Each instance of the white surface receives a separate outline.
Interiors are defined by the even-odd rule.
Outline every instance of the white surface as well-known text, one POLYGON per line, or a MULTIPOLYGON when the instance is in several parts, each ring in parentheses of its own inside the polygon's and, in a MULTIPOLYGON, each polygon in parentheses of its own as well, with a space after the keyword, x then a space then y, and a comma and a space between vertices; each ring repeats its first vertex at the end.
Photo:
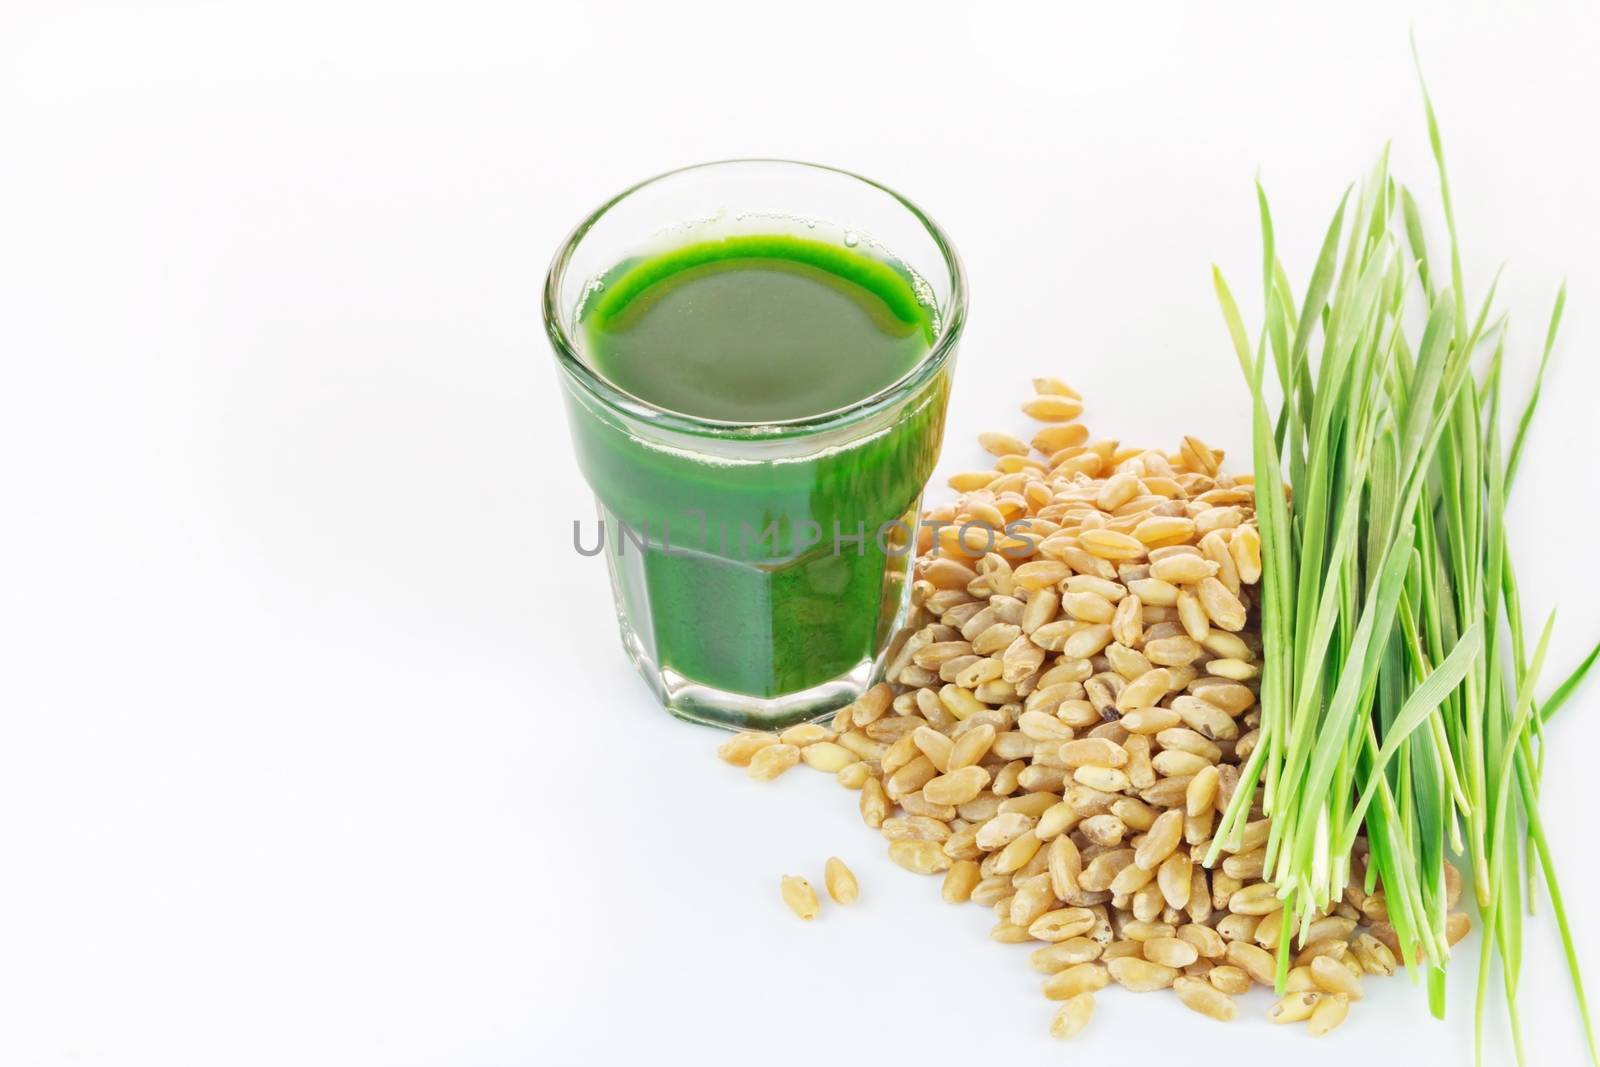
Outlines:
MULTIPOLYGON (((1263 174, 1297 283, 1339 191, 1393 137, 1397 172, 1431 195, 1422 121, 1404 34, 1416 25, 1445 127, 1474 295, 1501 258, 1515 331, 1509 396, 1520 404, 1555 284, 1568 275, 1573 299, 1511 519, 1530 617, 1562 601, 1550 670, 1563 673, 1600 628, 1592 559, 1597 319, 1597 18, 1591 5, 1255 8, 1224 16, 1208 4, 1129 14, 924 5, 597 5, 120 4, 100 10, 38 3, 0 15, 0 858, 0 1063, 114 1065, 947 1062, 1055 1057, 1105 1065, 1149 1063, 1151 1049, 1221 1041, 1306 1064, 1461 1062, 1470 1050, 1470 963, 1455 976, 1450 1022, 1433 1025, 1404 979, 1376 982, 1348 1026, 1320 1044, 1267 1025, 1260 994, 1229 1032, 1163 998, 1108 994, 1080 1048, 1056 1049, 1024 950, 989 943, 987 911, 940 905, 935 886, 889 866, 846 791, 808 771, 763 788, 711 759, 718 735, 667 720, 628 669, 615 636, 601 562, 572 556, 569 523, 591 508, 569 453, 535 294, 557 240, 602 197, 640 177, 701 158, 771 154, 829 161, 880 178, 926 205, 954 236, 974 283, 943 468, 975 462, 974 432, 1006 425, 1031 371, 1058 371, 1081 386, 1097 431, 1169 445, 1187 431, 1241 454, 1247 408, 1208 283, 1215 259, 1249 292, 1257 263, 1251 177, 1263 174), (819 874, 830 852, 848 859, 864 885, 861 904, 803 927, 778 902, 780 873, 819 874)), ((1599 877, 1590 815, 1599 690, 1555 726, 1545 807, 1593 975, 1600 975, 1600 927, 1580 888, 1599 877)), ((1577 1027, 1548 918, 1531 921, 1523 1015, 1542 1064, 1580 1063, 1577 1027)), ((1496 1005, 1489 1062, 1508 1062, 1496 1005)))

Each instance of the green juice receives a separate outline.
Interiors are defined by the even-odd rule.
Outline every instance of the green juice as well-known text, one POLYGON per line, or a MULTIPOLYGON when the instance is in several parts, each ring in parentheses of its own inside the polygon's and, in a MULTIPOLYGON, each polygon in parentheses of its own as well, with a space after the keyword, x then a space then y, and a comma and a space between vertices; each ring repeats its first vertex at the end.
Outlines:
POLYGON ((585 361, 613 386, 650 405, 697 419, 742 425, 739 456, 697 454, 692 431, 655 437, 568 389, 576 449, 607 525, 607 553, 624 634, 633 655, 686 686, 765 699, 811 689, 849 674, 866 677, 901 609, 920 494, 937 457, 949 378, 945 368, 906 395, 886 398, 854 428, 817 434, 791 423, 848 408, 902 380, 927 356, 939 329, 935 312, 919 295, 918 280, 896 262, 845 245, 774 233, 696 242, 623 262, 605 274, 583 302, 577 317, 585 361))

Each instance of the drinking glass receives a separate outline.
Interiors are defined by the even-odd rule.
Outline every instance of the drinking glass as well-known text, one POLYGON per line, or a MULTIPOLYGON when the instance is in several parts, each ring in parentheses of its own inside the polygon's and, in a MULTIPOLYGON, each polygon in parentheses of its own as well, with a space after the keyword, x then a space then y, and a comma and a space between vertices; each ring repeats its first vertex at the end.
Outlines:
POLYGON ((688 167, 644 181, 606 202, 577 226, 555 255, 544 289, 544 321, 555 352, 577 461, 596 499, 598 523, 574 523, 575 550, 605 556, 624 648, 665 709, 682 718, 734 728, 778 728, 821 715, 856 698, 881 676, 887 643, 906 617, 921 492, 937 460, 955 352, 966 314, 962 265, 942 231, 917 206, 882 185, 835 168, 791 161, 737 160, 688 167), (932 345, 919 362, 892 384, 835 410, 785 421, 744 423, 696 417, 659 407, 608 382, 586 355, 580 323, 584 302, 603 285, 606 272, 624 261, 690 243, 746 234, 788 234, 841 245, 893 264, 908 278, 933 322, 932 345))

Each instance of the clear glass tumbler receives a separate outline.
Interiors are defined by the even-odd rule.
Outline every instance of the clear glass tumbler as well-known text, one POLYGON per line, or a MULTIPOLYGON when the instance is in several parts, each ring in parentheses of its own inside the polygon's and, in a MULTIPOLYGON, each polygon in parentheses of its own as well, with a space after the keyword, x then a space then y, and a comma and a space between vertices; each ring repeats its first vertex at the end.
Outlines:
POLYGON ((880 677, 887 643, 905 618, 921 493, 938 457, 954 357, 966 310, 962 266, 942 231, 916 206, 882 185, 834 168, 788 161, 738 160, 690 167, 647 180, 608 201, 581 223, 557 251, 544 287, 544 319, 558 361, 576 456, 599 506, 598 525, 574 524, 574 548, 607 559, 623 644, 643 678, 670 712, 686 719, 738 728, 775 728, 816 717, 852 700, 880 677), (931 348, 899 381, 834 411, 780 422, 738 423, 693 417, 657 406, 612 385, 586 357, 580 323, 583 306, 617 263, 691 242, 743 235, 791 234, 871 253, 909 276, 934 325, 931 348))

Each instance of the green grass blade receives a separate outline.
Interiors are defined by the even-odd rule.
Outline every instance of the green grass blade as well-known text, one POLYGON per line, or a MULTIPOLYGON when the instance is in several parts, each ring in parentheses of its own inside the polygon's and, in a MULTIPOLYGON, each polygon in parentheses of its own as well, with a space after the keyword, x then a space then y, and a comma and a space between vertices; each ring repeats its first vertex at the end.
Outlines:
POLYGON ((1419 209, 1409 189, 1402 185, 1400 191, 1401 206, 1408 241, 1422 286, 1426 302, 1431 305, 1434 299, 1435 292, 1426 240, 1419 209))
POLYGON ((1540 708, 1540 716, 1544 722, 1548 722, 1582 685, 1591 669, 1600 657, 1600 642, 1597 642, 1588 654, 1544 702, 1540 708))
POLYGON ((1553 857, 1544 831, 1537 804, 1529 780, 1528 768, 1524 766, 1518 780, 1528 823, 1528 833, 1535 844, 1542 872, 1562 941, 1563 949, 1586 1037, 1592 1063, 1600 1066, 1600 1052, 1584 986, 1581 970, 1553 857))
POLYGON ((1213 265, 1213 284, 1236 355, 1247 381, 1253 381, 1255 376, 1253 358, 1247 332, 1236 302, 1220 269, 1213 265))
POLYGON ((1414 688, 1391 726, 1370 772, 1371 778, 1355 806, 1355 821, 1359 821, 1370 803, 1379 777, 1402 743, 1433 714, 1444 698, 1458 686, 1482 648, 1482 627, 1476 622, 1459 640, 1451 652, 1423 682, 1414 688))
POLYGON ((1437 166, 1441 199, 1450 240, 1451 287, 1457 295, 1456 308, 1456 335, 1464 338, 1467 334, 1465 293, 1456 225, 1437 115, 1427 86, 1413 33, 1411 43, 1414 62, 1423 99, 1430 144, 1437 166))
POLYGON ((1528 431, 1541 394, 1543 382, 1563 313, 1567 291, 1566 284, 1564 280, 1557 295, 1548 326, 1543 350, 1532 392, 1521 416, 1507 463, 1505 476, 1506 490, 1509 493, 1517 471, 1528 431))

